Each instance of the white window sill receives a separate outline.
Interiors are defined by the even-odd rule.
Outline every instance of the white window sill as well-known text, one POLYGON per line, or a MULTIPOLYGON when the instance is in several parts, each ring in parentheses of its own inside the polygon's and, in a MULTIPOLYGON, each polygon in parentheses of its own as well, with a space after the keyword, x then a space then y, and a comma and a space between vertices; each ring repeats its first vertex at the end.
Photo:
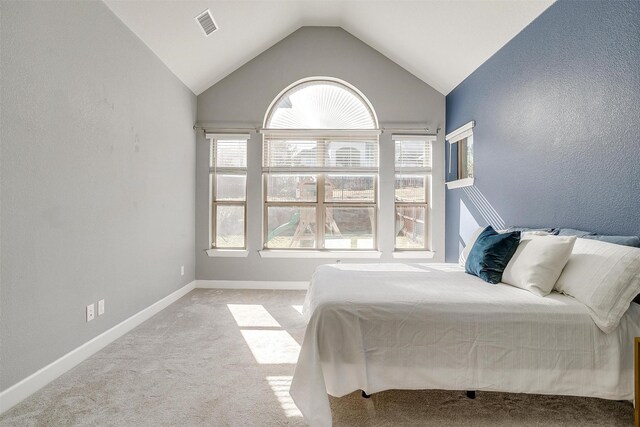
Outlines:
POLYGON ((249 253, 249 250, 233 249, 209 249, 205 251, 209 257, 247 257, 249 253))
POLYGON ((433 259, 436 253, 432 251, 397 251, 392 253, 392 257, 395 259, 433 259))
POLYGON ((465 179, 454 180, 456 181, 451 181, 446 183, 448 189, 452 189, 464 187, 469 186, 473 186, 474 184, 474 178, 463 178, 465 179))
POLYGON ((262 250, 258 252, 262 258, 307 258, 311 259, 315 258, 326 259, 345 259, 349 258, 354 259, 360 259, 381 258, 382 253, 378 251, 328 251, 306 250, 262 250))

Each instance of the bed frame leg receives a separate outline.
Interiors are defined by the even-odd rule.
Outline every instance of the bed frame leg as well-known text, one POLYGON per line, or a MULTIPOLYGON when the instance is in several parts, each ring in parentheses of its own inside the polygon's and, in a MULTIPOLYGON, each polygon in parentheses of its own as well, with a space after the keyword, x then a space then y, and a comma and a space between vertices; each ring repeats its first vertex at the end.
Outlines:
POLYGON ((364 390, 362 390, 361 393, 362 398, 369 399, 371 396, 372 395, 366 394, 364 390))
POLYGON ((476 392, 474 391, 466 391, 466 397, 470 399, 475 399, 476 397, 476 392))

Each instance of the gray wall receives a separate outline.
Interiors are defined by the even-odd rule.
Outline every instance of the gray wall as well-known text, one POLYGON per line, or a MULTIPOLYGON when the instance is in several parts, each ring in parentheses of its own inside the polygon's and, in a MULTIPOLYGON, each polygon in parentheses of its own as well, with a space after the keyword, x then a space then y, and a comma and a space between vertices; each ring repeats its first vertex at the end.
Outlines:
POLYGON ((477 224, 568 227, 608 234, 640 235, 640 5, 638 1, 562 1, 553 5, 457 87, 447 97, 447 132, 471 120, 475 120, 474 140, 476 183, 474 187, 447 191, 447 261, 456 260, 462 243, 477 224))
POLYGON ((1 2, 1 185, 0 366, 0 389, 5 389, 73 349, 186 284, 194 279, 194 232, 195 140, 192 128, 196 109, 196 98, 102 2, 1 2), (102 298, 106 299, 106 314, 86 324, 85 306, 102 298), (180 266, 185 264, 186 276, 180 276, 180 266))
MULTIPOLYGON (((343 79, 361 90, 372 104, 382 126, 428 127, 433 130, 444 126, 444 96, 381 54, 340 28, 326 27, 304 27, 289 36, 198 96, 198 122, 213 123, 218 127, 261 127, 268 107, 273 100, 285 87, 302 78, 313 76, 327 76, 343 79)), ((309 280, 314 268, 322 262, 334 262, 336 260, 283 259, 262 259, 257 252, 261 247, 262 212, 261 191, 261 135, 254 134, 249 142, 248 161, 248 258, 209 258, 204 251, 209 245, 208 147, 201 132, 198 136, 197 150, 196 205, 196 279, 253 280, 309 280)), ((379 243, 385 260, 390 260, 393 247, 394 208, 393 203, 393 146, 390 132, 381 136, 379 243)), ((433 229, 434 248, 437 260, 444 260, 444 171, 434 172, 434 222, 441 225, 433 229)), ((444 161, 443 132, 434 147, 435 163, 442 165, 444 161)))

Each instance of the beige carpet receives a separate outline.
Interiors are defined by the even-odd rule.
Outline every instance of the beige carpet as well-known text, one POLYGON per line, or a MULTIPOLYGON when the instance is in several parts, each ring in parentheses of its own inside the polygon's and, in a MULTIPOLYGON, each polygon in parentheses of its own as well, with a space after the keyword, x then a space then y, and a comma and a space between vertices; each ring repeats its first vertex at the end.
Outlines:
MULTIPOLYGON (((0 417, 1 426, 58 426, 81 425, 140 426, 291 426, 306 425, 293 404, 287 392, 305 325, 299 311, 305 292, 293 291, 245 291, 195 290, 142 325, 98 353, 0 417)), ((463 392, 433 391, 388 391, 372 395, 371 399, 362 399, 358 393, 331 400, 335 426, 630 426, 633 422, 633 409, 631 403, 584 398, 479 392, 475 400, 467 399, 463 392)))

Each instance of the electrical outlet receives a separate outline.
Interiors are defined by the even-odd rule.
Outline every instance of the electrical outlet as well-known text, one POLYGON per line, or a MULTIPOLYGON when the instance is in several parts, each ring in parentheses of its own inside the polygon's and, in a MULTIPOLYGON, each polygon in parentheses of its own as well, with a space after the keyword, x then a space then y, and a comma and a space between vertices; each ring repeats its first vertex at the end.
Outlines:
POLYGON ((104 299, 102 299, 98 301, 98 316, 103 315, 105 310, 105 303, 104 299))
POLYGON ((86 321, 88 322, 94 319, 95 315, 95 305, 93 304, 89 304, 91 305, 87 305, 86 310, 86 321))
POLYGON ((184 266, 181 266, 181 276, 184 276, 185 272, 185 270, 184 266))

